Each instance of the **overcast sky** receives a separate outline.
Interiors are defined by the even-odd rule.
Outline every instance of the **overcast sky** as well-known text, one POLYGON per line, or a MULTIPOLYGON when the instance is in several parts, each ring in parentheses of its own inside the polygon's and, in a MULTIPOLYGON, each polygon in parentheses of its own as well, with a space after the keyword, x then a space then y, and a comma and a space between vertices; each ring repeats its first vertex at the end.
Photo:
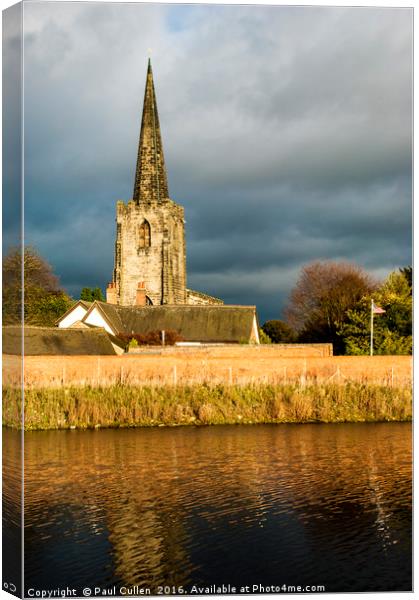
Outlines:
POLYGON ((185 207, 186 223, 188 286, 223 298, 228 303, 257 304, 261 322, 278 317, 302 265, 315 259, 350 260, 381 277, 396 268, 411 264, 412 40, 412 11, 408 9, 186 5, 162 5, 30 2, 25 5, 25 194, 26 242, 34 244, 53 266, 64 287, 77 298, 82 286, 105 286, 112 278, 116 199, 128 200, 132 193, 148 53, 150 48, 171 198, 185 207))

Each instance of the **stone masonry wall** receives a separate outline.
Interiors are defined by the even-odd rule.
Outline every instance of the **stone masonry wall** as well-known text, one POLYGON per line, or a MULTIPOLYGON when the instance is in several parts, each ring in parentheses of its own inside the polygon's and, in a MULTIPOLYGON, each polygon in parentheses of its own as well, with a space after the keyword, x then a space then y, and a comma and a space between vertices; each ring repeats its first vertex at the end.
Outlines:
POLYGON ((164 304, 184 304, 186 300, 186 260, 184 226, 184 209, 169 199, 156 202, 145 202, 137 204, 133 201, 117 203, 117 235, 116 239, 114 279, 117 289, 118 304, 128 306, 135 304, 137 286, 140 281, 144 281, 147 295, 155 305, 164 304), (140 247, 140 228, 145 220, 149 223, 151 232, 149 247, 140 247))

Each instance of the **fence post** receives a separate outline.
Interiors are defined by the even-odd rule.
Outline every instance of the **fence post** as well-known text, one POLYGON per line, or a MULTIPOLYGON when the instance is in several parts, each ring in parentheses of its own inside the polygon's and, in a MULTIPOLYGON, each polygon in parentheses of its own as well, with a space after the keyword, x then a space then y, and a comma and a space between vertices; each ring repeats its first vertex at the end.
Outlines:
POLYGON ((303 370, 300 376, 300 385, 305 387, 306 381, 307 362, 305 358, 304 361, 303 366, 303 370))

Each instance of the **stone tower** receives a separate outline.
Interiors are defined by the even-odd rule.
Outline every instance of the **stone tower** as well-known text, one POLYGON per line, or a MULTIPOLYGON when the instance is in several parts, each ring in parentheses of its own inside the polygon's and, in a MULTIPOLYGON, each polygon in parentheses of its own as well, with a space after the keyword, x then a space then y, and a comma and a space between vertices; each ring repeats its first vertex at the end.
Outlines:
POLYGON ((167 304, 183 304, 187 303, 186 280, 186 259, 184 225, 184 209, 169 198, 168 186, 151 64, 149 59, 147 74, 133 195, 133 199, 126 204, 122 201, 117 201, 115 256, 113 278, 107 289, 107 302, 126 306, 150 304, 156 305, 167 304))

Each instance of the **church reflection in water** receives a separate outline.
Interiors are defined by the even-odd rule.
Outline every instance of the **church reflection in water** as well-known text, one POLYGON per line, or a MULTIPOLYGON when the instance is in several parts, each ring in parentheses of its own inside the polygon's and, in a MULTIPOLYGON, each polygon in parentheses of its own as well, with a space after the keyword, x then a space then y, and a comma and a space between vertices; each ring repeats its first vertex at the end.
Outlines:
MULTIPOLYGON (((327 591, 411 590, 411 427, 407 424, 348 424, 344 425, 295 425, 119 430, 75 432, 37 432, 25 434, 25 550, 27 586, 124 584, 145 586, 231 583, 236 585, 261 584, 325 585, 327 591)), ((6 437, 14 437, 16 432, 5 431, 6 437)))

